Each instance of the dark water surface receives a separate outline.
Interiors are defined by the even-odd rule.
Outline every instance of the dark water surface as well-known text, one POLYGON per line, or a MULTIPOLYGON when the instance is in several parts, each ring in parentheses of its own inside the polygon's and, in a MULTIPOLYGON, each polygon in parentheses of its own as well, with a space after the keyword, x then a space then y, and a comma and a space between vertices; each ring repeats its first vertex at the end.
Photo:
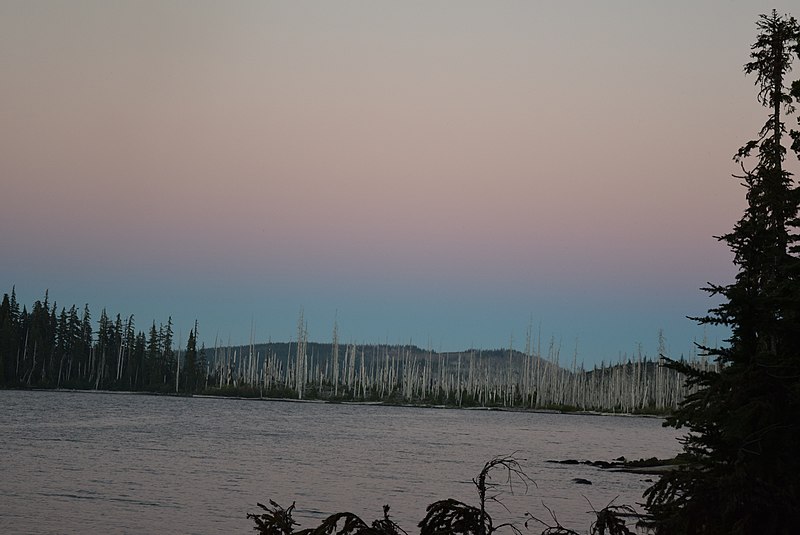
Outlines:
MULTIPOLYGON (((444 410, 374 406, 161 397, 128 394, 0 391, 0 530, 4 533, 149 533, 244 534, 253 532, 245 513, 257 511, 256 503, 272 499, 285 506, 297 501, 296 518, 304 528, 330 513, 351 510, 369 522, 381 515, 383 504, 390 504, 393 518, 412 534, 430 502, 449 497, 476 503, 476 495, 471 480, 491 457, 516 451, 527 473, 537 482, 525 495, 504 496, 505 506, 521 517, 525 510, 545 519, 544 500, 564 525, 585 532, 591 520, 587 499, 598 509, 619 495, 617 503, 640 502, 646 476, 608 472, 591 467, 544 463, 549 459, 600 459, 674 456, 680 449, 675 430, 662 428, 660 419, 463 410, 444 410), (572 478, 588 478, 594 485, 575 485, 572 478)), ((508 519, 508 512, 494 507, 495 519, 508 519)))

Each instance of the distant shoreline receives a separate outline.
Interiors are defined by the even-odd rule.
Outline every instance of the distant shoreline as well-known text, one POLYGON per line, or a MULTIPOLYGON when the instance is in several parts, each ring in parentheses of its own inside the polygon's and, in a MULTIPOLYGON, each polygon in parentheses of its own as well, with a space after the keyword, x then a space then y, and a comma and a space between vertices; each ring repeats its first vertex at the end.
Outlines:
POLYGON ((421 403, 394 403, 377 401, 332 400, 320 399, 299 399, 283 397, 266 397, 232 396, 209 394, 196 394, 168 393, 144 391, 79 389, 55 388, 31 388, 5 387, 1 390, 12 391, 21 391, 121 395, 149 396, 183 398, 213 399, 294 403, 304 403, 340 405, 373 406, 446 410, 485 411, 532 413, 539 414, 552 414, 596 416, 634 417, 664 419, 664 415, 641 413, 608 412, 564 409, 565 410, 540 408, 539 409, 515 407, 437 405, 421 403))

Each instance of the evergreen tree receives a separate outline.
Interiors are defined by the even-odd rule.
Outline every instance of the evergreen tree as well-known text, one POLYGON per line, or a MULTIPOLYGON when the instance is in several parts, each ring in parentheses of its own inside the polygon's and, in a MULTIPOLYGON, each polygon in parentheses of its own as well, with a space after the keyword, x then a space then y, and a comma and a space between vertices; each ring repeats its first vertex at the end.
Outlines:
POLYGON ((73 304, 67 313, 67 329, 65 335, 65 343, 67 351, 62 378, 62 383, 70 384, 73 378, 73 373, 77 374, 79 366, 80 368, 82 351, 81 348, 81 323, 78 317, 78 310, 73 304))
MULTIPOLYGON (((23 331, 25 336, 21 369, 23 376, 22 382, 27 386, 41 386, 46 385, 48 378, 48 364, 52 356, 55 336, 51 324, 53 322, 49 305, 48 292, 46 292, 44 301, 36 300, 29 315, 27 315, 23 331)), ((27 314, 23 310, 23 317, 27 314)))
MULTIPOLYGON (((207 380, 208 382, 208 364, 206 348, 203 342, 198 353, 196 370, 197 368, 196 390, 202 391, 208 387, 207 380)), ((195 339, 197 336, 197 331, 195 327, 195 339)))
POLYGON ((63 306, 59 317, 56 332, 56 348, 55 353, 57 358, 58 366, 56 378, 56 387, 60 387, 65 364, 68 358, 69 353, 71 349, 71 339, 68 321, 68 315, 66 310, 63 306))
POLYGON ((14 286, 13 285, 9 301, 7 321, 6 325, 0 324, 0 329, 4 330, 4 339, 6 340, 5 355, 5 367, 6 371, 5 375, 5 379, 8 384, 19 384, 20 380, 19 371, 19 364, 22 348, 22 342, 21 338, 22 328, 22 314, 17 300, 14 286))
POLYGON ((0 385, 4 385, 10 380, 12 372, 13 353, 16 345, 11 313, 10 299, 8 294, 4 294, 2 302, 0 305, 0 385))
POLYGON ((108 373, 108 382, 107 387, 115 388, 119 388, 119 374, 123 351, 123 337, 122 316, 118 313, 111 330, 111 338, 109 348, 108 360, 106 366, 108 373))
POLYGON ((132 355, 131 385, 134 390, 140 390, 146 385, 145 381, 146 373, 146 357, 147 339, 143 331, 140 331, 135 338, 132 355))
POLYGON ((10 300, 10 313, 13 321, 19 321, 20 315, 20 311, 18 302, 16 296, 15 290, 15 286, 12 286, 12 290, 10 300))
POLYGON ((121 358, 119 374, 120 380, 125 386, 125 388, 133 388, 133 374, 136 363, 133 354, 135 347, 136 340, 135 323, 134 315, 130 315, 125 321, 123 345, 123 350, 121 358))
POLYGON ((107 367, 109 375, 108 382, 109 387, 119 388, 120 372, 122 366, 122 362, 124 350, 124 341, 123 337, 124 333, 123 324, 120 313, 117 315, 112 328, 110 349, 108 357, 107 367))
POLYGON ((98 390, 101 386, 105 386, 108 373, 107 358, 112 349, 113 339, 113 326, 104 307, 101 311, 101 315, 98 322, 97 341, 94 350, 94 367, 92 379, 94 382, 94 388, 98 390))
POLYGON ((797 256, 798 191, 784 167, 785 155, 783 114, 794 112, 785 79, 797 50, 800 31, 794 18, 773 14, 761 16, 757 24, 759 33, 744 72, 755 75, 759 102, 771 111, 757 138, 745 144, 734 157, 745 173, 740 178, 747 190, 747 209, 731 232, 719 238, 731 248, 738 271, 734 283, 725 286, 712 285, 706 290, 721 297, 722 303, 699 320, 702 324, 725 325, 732 331, 726 348, 701 348, 718 362, 717 371, 698 371, 682 363, 672 362, 668 365, 687 374, 689 384, 701 387, 696 393, 689 395, 667 424, 690 429, 691 433, 683 439, 688 465, 665 476, 646 492, 649 510, 653 514, 658 533, 712 534, 797 533, 800 523, 800 260, 797 256), (756 162, 750 171, 744 166, 754 151, 756 162))
POLYGON ((82 381, 90 382, 93 371, 92 365, 93 347, 93 332, 91 322, 91 314, 87 303, 85 304, 83 313, 81 318, 80 329, 80 342, 78 350, 80 356, 79 369, 80 377, 82 381))
POLYGON ((173 347, 173 325, 171 315, 166 325, 163 330, 162 341, 163 346, 162 361, 162 369, 163 377, 162 384, 174 387, 174 383, 176 378, 176 371, 177 363, 173 347))
POLYGON ((149 386, 153 386, 160 383, 162 378, 161 373, 161 343, 159 334, 154 321, 152 324, 147 342, 145 362, 145 384, 149 386))
POLYGON ((183 387, 186 392, 191 393, 195 391, 197 386, 197 369, 198 355, 196 339, 197 333, 197 321, 194 328, 190 331, 185 354, 182 374, 183 378, 183 387))
POLYGON ((82 348, 81 325, 76 306, 73 304, 70 308, 68 313, 67 326, 69 340, 68 341, 68 353, 64 378, 65 382, 70 383, 73 378, 73 373, 77 374, 79 366, 81 365, 83 353, 82 348))

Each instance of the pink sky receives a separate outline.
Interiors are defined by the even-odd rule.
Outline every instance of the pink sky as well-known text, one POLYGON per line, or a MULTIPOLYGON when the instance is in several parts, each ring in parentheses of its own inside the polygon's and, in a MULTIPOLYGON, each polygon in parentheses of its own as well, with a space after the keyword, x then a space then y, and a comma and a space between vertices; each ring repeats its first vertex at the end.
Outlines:
POLYGON ((642 342, 651 347, 663 327, 675 352, 687 352, 700 331, 683 316, 702 313, 709 303, 698 286, 731 279, 730 255, 711 238, 730 229, 745 204, 730 156, 758 129, 765 116, 755 101, 753 82, 742 74, 758 13, 795 7, 791 3, 481 2, 6 2, 0 3, 0 171, 2 185, 0 281, 30 302, 49 288, 54 298, 137 315, 141 326, 171 314, 188 329, 196 317, 204 330, 245 342, 253 319, 259 326, 259 338, 289 339, 302 306, 315 339, 327 340, 336 313, 349 336, 358 341, 434 341, 446 349, 501 346, 521 336, 532 316, 548 335, 578 340, 587 362, 607 359, 642 342))

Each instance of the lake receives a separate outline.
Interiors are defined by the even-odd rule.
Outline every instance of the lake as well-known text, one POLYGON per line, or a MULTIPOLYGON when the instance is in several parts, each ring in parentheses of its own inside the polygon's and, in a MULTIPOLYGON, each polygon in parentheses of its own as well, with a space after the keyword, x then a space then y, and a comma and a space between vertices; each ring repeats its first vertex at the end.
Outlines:
MULTIPOLYGON (((465 410, 203 398, 187 398, 92 392, 0 391, 0 524, 4 533, 177 533, 210 534, 252 533, 253 522, 245 517, 247 512, 260 512, 255 503, 273 500, 286 507, 296 500, 295 518, 304 528, 334 512, 352 511, 369 523, 382 515, 382 506, 389 503, 393 519, 412 534, 430 502, 450 497, 477 505, 477 494, 471 480, 492 457, 514 453, 537 486, 501 497, 516 519, 527 511, 549 521, 542 502, 555 511, 563 525, 585 532, 591 521, 589 500, 597 510, 618 496, 616 503, 639 503, 649 476, 602 471, 590 466, 546 463, 547 459, 609 460, 621 456, 631 459, 673 456, 680 451, 677 430, 661 427, 662 420, 654 418, 465 410), (573 478, 587 478, 593 485, 575 485, 573 478)), ((490 509, 496 521, 510 518, 501 506, 490 509)))

